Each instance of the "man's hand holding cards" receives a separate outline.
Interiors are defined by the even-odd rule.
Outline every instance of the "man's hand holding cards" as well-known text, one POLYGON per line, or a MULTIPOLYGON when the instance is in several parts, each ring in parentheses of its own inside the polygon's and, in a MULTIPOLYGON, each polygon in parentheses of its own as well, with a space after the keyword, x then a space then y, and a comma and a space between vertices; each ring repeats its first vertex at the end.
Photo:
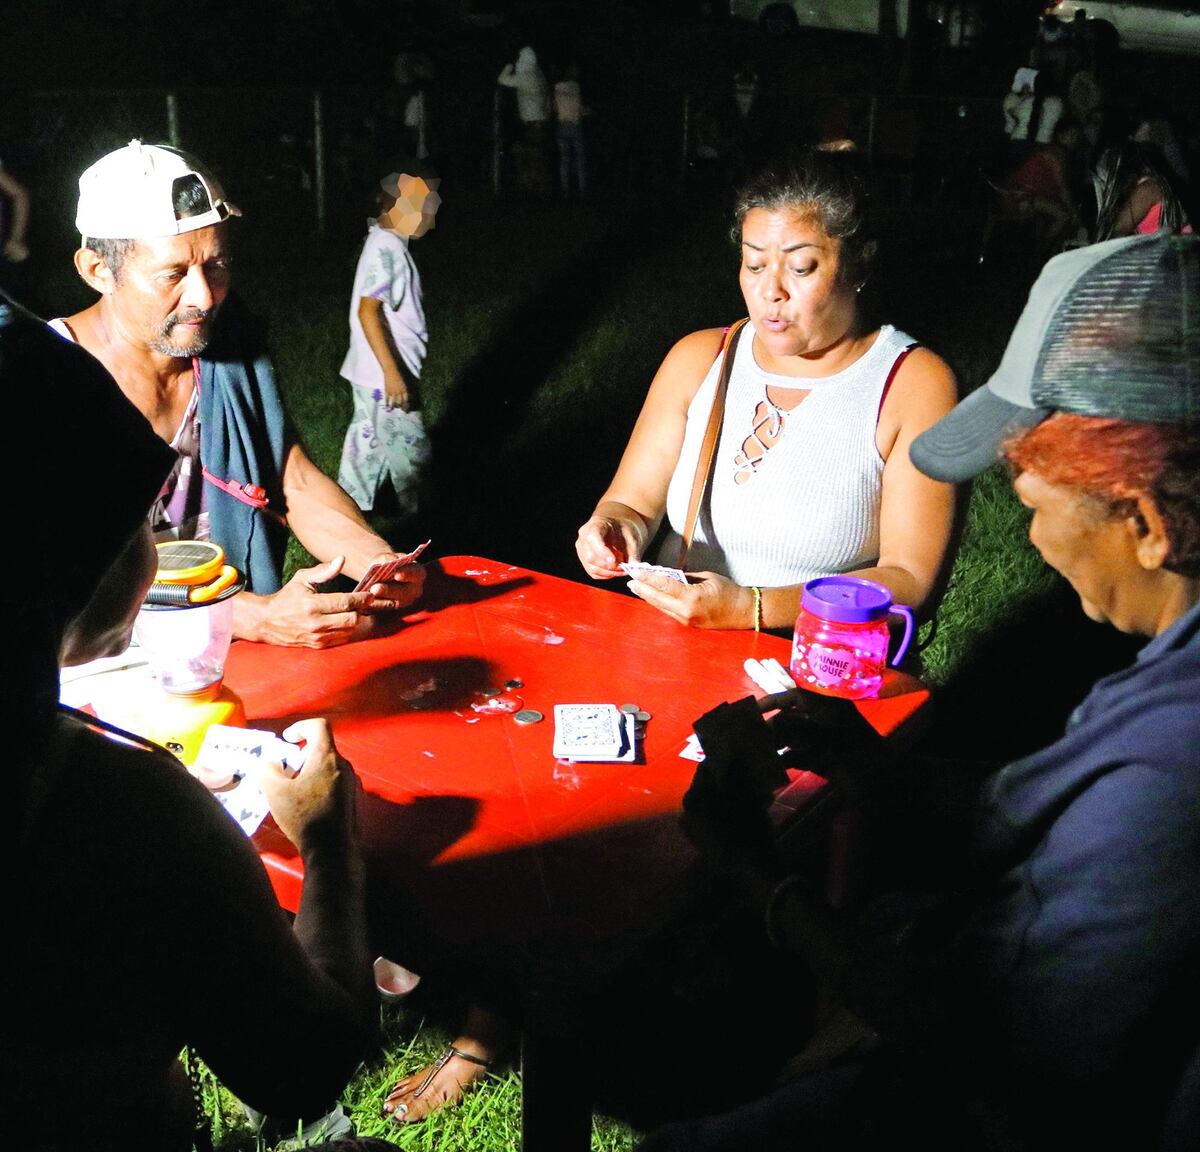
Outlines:
POLYGON ((601 762, 633 762, 636 758, 636 715, 620 712, 613 704, 555 704, 554 709, 555 729, 553 752, 555 758, 576 761, 601 762))
POLYGON ((420 596, 424 579, 424 570, 415 562, 429 545, 428 540, 407 554, 390 553, 379 556, 370 565, 354 588, 354 592, 375 591, 374 600, 364 607, 363 611, 397 610, 408 606, 420 596))
POLYGON ((206 786, 247 835, 254 835, 269 811, 269 805, 254 771, 264 762, 278 762, 295 773, 304 763, 304 752, 295 744, 285 740, 268 731, 213 724, 207 730, 190 772, 206 786))

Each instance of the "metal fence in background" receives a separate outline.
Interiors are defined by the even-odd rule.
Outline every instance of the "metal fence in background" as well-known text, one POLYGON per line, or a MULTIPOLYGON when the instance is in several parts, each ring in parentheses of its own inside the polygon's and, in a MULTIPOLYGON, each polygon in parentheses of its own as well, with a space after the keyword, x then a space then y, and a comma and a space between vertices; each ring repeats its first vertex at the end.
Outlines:
MULTIPOLYGON (((276 198, 297 206, 324 232, 332 212, 349 203, 365 205, 389 155, 406 149, 403 107, 394 90, 367 87, 318 89, 300 86, 27 93, 4 101, 1 160, 34 190, 39 212, 70 223, 79 173, 96 158, 132 138, 170 142, 197 152, 222 176, 230 193, 269 207, 276 198)), ((991 99, 810 92, 796 108, 774 109, 766 130, 730 118, 727 105, 718 115, 706 94, 649 91, 615 104, 597 103, 586 123, 592 184, 635 195, 684 193, 713 182, 731 185, 764 161, 815 140, 844 135, 855 140, 893 182, 894 195, 903 201, 927 200, 964 184, 963 194, 971 193, 992 161, 1000 126, 999 104, 991 99)), ((431 157, 442 175, 481 192, 507 193, 513 178, 507 159, 517 127, 491 94, 438 88, 429 95, 431 157)))

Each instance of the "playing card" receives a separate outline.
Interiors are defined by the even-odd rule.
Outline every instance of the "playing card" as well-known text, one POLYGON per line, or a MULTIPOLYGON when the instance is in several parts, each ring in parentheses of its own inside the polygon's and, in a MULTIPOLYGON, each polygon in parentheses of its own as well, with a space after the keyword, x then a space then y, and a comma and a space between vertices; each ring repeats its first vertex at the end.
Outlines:
POLYGON ((652 573, 664 576, 670 580, 686 585, 688 582, 685 574, 681 569, 642 562, 623 562, 619 566, 627 575, 634 579, 638 579, 645 574, 652 573))
POLYGON ((266 796, 249 771, 255 764, 276 759, 297 772, 305 761, 302 749, 268 731, 214 724, 209 726, 196 758, 189 770, 208 787, 216 799, 248 836, 254 835, 270 811, 266 796))
POLYGON ((304 759, 304 752, 296 745, 288 742, 268 731, 217 724, 212 724, 207 730, 192 767, 193 773, 202 779, 219 777, 241 779, 253 765, 266 761, 278 760, 294 771, 300 768, 304 759))
POLYGON ((238 824, 247 836, 254 836, 270 811, 269 802, 257 783, 249 778, 243 778, 231 789, 214 792, 213 796, 238 824))
POLYGON ((385 561, 379 561, 372 564, 355 586, 354 591, 359 592, 369 589, 373 584, 387 583, 398 569, 414 562, 423 552, 432 541, 427 540, 411 552, 385 561))
POLYGON ((560 749, 557 739, 554 748, 556 759, 583 762, 636 762, 638 753, 637 732, 637 723, 636 716, 631 714, 622 714, 618 712, 618 721, 619 741, 615 747, 611 745, 590 750, 581 747, 569 752, 560 749))
POLYGON ((624 734, 621 715, 613 704, 558 704, 554 706, 555 732, 553 748, 554 756, 571 759, 606 759, 618 757, 623 750, 624 734))

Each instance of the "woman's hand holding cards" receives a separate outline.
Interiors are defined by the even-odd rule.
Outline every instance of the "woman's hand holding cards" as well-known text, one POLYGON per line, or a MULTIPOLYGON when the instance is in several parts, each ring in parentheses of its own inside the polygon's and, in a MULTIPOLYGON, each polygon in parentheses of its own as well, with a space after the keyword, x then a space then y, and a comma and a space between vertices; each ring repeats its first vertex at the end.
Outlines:
POLYGON ((662 574, 648 570, 630 579, 628 586, 631 592, 682 624, 693 627, 720 629, 748 628, 754 626, 754 596, 750 589, 739 586, 727 578, 712 572, 687 573, 688 582, 684 584, 662 574))

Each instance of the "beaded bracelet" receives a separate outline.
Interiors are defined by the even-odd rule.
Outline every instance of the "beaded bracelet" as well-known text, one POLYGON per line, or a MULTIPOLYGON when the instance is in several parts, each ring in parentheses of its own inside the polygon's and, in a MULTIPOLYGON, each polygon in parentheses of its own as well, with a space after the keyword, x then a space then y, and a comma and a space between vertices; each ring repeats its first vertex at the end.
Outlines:
POLYGON ((761 632, 763 620, 762 611, 762 592, 760 588, 755 586, 751 588, 754 599, 754 631, 761 632))

